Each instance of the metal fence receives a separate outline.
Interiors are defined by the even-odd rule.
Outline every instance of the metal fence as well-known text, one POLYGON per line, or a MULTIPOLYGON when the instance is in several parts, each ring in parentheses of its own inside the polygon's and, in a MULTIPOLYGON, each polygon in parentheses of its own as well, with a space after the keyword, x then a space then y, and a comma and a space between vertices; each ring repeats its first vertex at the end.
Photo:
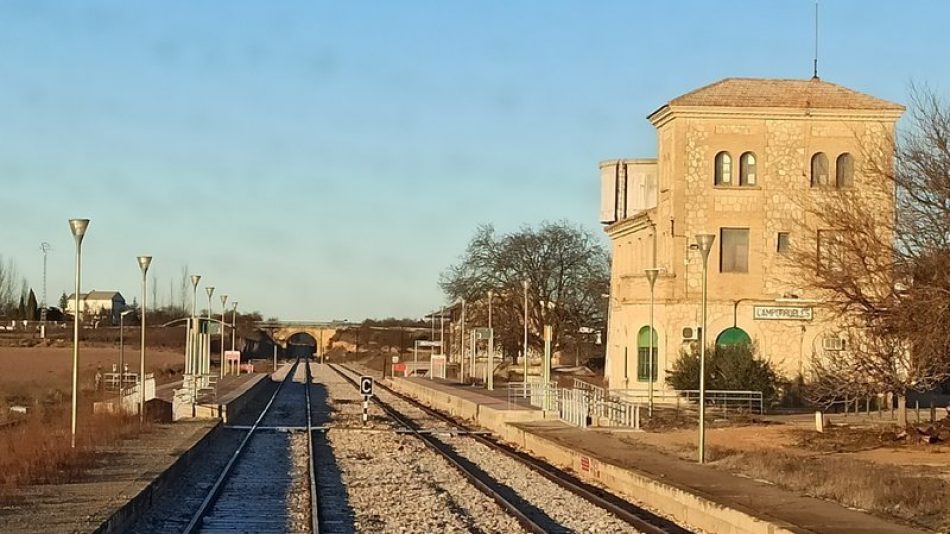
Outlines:
MULTIPOLYGON (((758 391, 724 390, 705 390, 705 404, 707 408, 720 409, 725 415, 731 411, 737 413, 756 413, 760 415, 764 413, 764 402, 762 392, 758 391)), ((699 402, 699 390, 656 390, 653 395, 654 403, 672 405, 677 409, 693 409, 699 402)), ((649 402, 649 393, 644 390, 622 389, 620 390, 609 390, 609 397, 641 404, 649 402)))
POLYGON ((591 421, 590 416, 590 409, 591 407, 590 398, 585 391, 576 389, 561 389, 557 391, 558 409, 559 418, 566 423, 582 428, 587 428, 591 421))
POLYGON ((640 410, 641 402, 635 399, 628 399, 613 395, 613 391, 604 388, 578 379, 574 379, 574 389, 582 392, 587 397, 591 412, 591 416, 611 427, 640 428, 640 410))
POLYGON ((522 404, 526 402, 531 406, 547 410, 557 410, 558 388, 554 382, 550 382, 546 384, 538 382, 515 382, 507 384, 507 395, 509 405, 522 404))

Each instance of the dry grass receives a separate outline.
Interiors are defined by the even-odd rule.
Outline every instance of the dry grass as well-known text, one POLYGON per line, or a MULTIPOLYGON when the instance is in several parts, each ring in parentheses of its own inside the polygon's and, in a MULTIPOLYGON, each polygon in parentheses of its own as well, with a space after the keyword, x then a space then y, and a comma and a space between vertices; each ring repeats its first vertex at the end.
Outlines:
POLYGON ((0 429, 0 502, 16 501, 17 488, 30 484, 74 482, 89 468, 95 464, 97 451, 143 430, 137 416, 92 414, 89 405, 82 409, 76 448, 70 446, 70 422, 68 409, 62 405, 47 409, 44 413, 35 413, 16 426, 0 429))
POLYGON ((803 494, 840 503, 847 506, 895 518, 933 530, 945 532, 950 525, 950 483, 925 471, 904 466, 882 465, 853 459, 825 455, 808 457, 776 451, 749 451, 741 452, 720 448, 711 448, 708 453, 715 466, 756 479, 765 480, 787 489, 803 494))

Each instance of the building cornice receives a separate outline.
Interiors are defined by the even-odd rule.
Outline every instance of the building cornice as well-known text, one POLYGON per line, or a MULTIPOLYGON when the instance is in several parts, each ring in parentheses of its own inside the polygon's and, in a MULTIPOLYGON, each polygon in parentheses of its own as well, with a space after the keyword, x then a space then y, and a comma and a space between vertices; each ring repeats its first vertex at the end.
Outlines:
POLYGON ((867 121, 896 122, 902 114, 902 110, 878 110, 776 107, 768 108, 757 107, 753 108, 702 106, 675 106, 665 105, 646 117, 657 129, 676 118, 722 119, 809 120, 817 119, 826 120, 866 122, 867 121))
POLYGON ((650 216, 651 212, 657 211, 655 207, 650 209, 641 211, 635 215, 605 226, 604 230, 611 239, 617 239, 644 229, 655 226, 655 223, 650 216))
POLYGON ((603 160, 599 162, 599 168, 603 168, 608 166, 622 164, 649 165, 658 163, 657 158, 622 158, 618 159, 603 160))

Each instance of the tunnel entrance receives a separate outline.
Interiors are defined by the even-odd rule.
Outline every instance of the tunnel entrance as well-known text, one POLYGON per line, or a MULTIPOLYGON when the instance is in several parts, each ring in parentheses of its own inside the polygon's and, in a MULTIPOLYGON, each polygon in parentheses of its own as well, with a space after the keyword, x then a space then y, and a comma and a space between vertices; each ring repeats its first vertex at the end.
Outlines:
POLYGON ((287 343, 287 347, 285 354, 288 359, 305 358, 313 356, 316 352, 317 342, 313 336, 304 332, 298 332, 289 337, 287 343))

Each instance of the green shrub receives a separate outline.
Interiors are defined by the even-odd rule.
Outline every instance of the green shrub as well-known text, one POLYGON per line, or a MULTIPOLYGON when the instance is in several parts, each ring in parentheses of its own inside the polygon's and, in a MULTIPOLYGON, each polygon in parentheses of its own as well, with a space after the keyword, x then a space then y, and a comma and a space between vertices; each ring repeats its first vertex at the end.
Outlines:
MULTIPOLYGON (((706 352, 706 388, 713 390, 740 390, 761 391, 766 404, 770 404, 775 400, 782 381, 778 374, 767 360, 759 357, 757 347, 752 343, 726 346, 710 346, 706 352)), ((682 351, 679 357, 673 362, 672 369, 667 375, 667 383, 676 390, 694 390, 699 388, 699 350, 682 351)))

